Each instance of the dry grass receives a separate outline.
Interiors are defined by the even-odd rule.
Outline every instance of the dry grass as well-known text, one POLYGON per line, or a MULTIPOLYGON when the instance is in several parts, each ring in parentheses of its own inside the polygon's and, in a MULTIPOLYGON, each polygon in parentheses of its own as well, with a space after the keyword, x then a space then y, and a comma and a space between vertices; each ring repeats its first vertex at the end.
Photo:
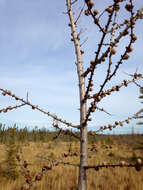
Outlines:
MULTIPOLYGON (((98 170, 98 172, 90 168, 87 173, 88 179, 88 190, 143 190, 143 169, 139 173, 133 168, 106 168, 98 170)), ((68 151, 69 147, 69 143, 57 142, 59 143, 27 143, 23 144, 23 152, 25 159, 32 165, 28 165, 32 175, 38 174, 41 170, 43 164, 46 162, 37 157, 37 155, 42 155, 54 159, 58 158, 61 154, 68 151)), ((59 165, 46 173, 40 182, 37 182, 37 190, 76 190, 77 186, 78 168, 70 166, 59 165)), ((134 160, 132 147, 123 144, 119 145, 114 144, 112 147, 106 148, 100 142, 96 145, 98 151, 94 153, 93 157, 89 159, 89 164, 98 164, 104 161, 112 163, 116 163, 122 161, 120 160, 124 160, 127 162, 131 162, 133 158, 134 160)), ((1 176, 0 183, 0 190, 19 190, 24 183, 24 178, 21 174, 18 179, 14 181, 6 179, 1 176)), ((2 163, 5 157, 5 149, 4 145, 0 145, 0 154, 1 152, 0 162, 2 163)), ((79 159, 76 157, 69 157, 64 159, 64 161, 69 161, 73 163, 78 163, 79 159)), ((72 152, 79 152, 79 143, 72 143, 72 152)), ((136 150, 135 155, 142 158, 143 156, 143 150, 136 150)))

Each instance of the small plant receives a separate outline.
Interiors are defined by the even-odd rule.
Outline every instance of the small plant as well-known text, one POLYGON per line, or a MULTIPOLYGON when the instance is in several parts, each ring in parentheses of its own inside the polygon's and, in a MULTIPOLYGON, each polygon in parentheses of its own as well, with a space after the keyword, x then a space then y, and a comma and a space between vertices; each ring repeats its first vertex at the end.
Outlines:
POLYGON ((136 161, 138 157, 136 153, 134 152, 136 151, 133 151, 131 159, 131 161, 136 161))
POLYGON ((115 156, 113 152, 111 152, 107 155, 110 157, 114 157, 115 156))
POLYGON ((6 178, 13 179, 13 180, 17 179, 19 175, 18 174, 17 167, 16 156, 18 149, 18 145, 16 145, 15 138, 15 136, 16 128, 9 128, 9 136, 8 143, 6 145, 6 156, 5 165, 4 169, 3 174, 6 178))
POLYGON ((114 143, 114 139, 113 141, 112 137, 108 137, 106 143, 109 145, 113 145, 114 143))

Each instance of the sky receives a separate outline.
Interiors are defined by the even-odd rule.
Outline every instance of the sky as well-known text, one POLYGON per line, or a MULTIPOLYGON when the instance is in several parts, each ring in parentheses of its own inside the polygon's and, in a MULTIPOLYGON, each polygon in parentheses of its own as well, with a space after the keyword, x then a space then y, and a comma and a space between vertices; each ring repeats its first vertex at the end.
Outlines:
MULTIPOLYGON (((65 0, 56 1, 56 0, 49 1, 45 0, 0 0, 0 88, 9 89, 15 94, 20 97, 26 98, 27 91, 29 94, 29 99, 32 104, 37 105, 45 110, 50 112, 72 123, 79 124, 79 104, 78 81, 75 63, 75 54, 74 47, 71 41, 71 32, 68 26, 69 21, 66 13, 66 4, 65 0)), ((128 88, 124 88, 118 93, 114 93, 109 97, 104 98, 102 102, 98 105, 110 112, 112 116, 107 115, 98 111, 92 115, 94 120, 88 125, 90 130, 98 129, 100 125, 112 123, 117 120, 124 120, 131 116, 143 107, 138 98, 139 94, 139 90, 136 85, 131 84, 128 88)), ((52 119, 45 115, 27 106, 19 109, 0 114, 0 122, 9 126, 15 123, 20 127, 27 126, 31 128, 35 126, 51 129, 52 119)), ((134 45, 134 50, 129 61, 127 61, 121 66, 117 76, 109 83, 105 89, 117 84, 121 83, 123 79, 130 79, 125 73, 134 73, 138 67, 139 72, 143 73, 142 61, 143 57, 142 49, 143 39, 142 31, 143 27, 143 21, 138 21, 135 30, 138 40, 134 45)), ((81 43, 88 35, 88 41, 82 46, 85 53, 83 57, 84 69, 95 56, 96 47, 101 35, 97 27, 93 25, 93 21, 90 17, 82 16, 79 21, 79 26, 78 30, 87 28, 81 37, 81 43)), ((103 80, 106 73, 106 61, 96 70, 94 79, 96 82, 94 88, 96 93, 103 80)), ((133 126, 135 131, 142 134, 143 130, 142 126, 136 126, 137 120, 131 122, 128 126, 123 127, 119 127, 111 133, 130 133, 133 126)), ((6 97, 0 96, 0 109, 10 105, 13 106, 20 103, 7 96, 6 97)), ((97 0, 95 5, 100 12, 107 4, 106 0, 101 1, 97 0)), ((118 48, 118 53, 115 57, 115 63, 123 50, 127 39, 123 40, 118 48)), ((129 14, 126 10, 121 10, 122 14, 119 15, 119 22, 129 14)), ((142 1, 135 0, 135 10, 143 5, 142 1)), ((81 0, 74 6, 74 10, 78 10, 79 7, 83 5, 81 0)), ((106 23, 107 13, 102 19, 102 23, 106 23)), ((143 81, 140 81, 140 85, 143 85, 143 81)), ((112 4, 111 0, 108 3, 112 4)))

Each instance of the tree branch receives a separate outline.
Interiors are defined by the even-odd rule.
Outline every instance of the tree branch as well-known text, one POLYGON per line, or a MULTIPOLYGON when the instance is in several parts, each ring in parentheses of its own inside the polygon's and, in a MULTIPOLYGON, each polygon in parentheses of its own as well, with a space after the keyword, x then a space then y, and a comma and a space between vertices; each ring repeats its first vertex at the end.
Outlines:
POLYGON ((2 94, 3 96, 8 95, 14 98, 15 98, 15 100, 23 102, 25 105, 29 105, 33 110, 37 110, 49 116, 50 117, 51 117, 56 120, 66 125, 67 127, 70 126, 74 128, 79 128, 79 126, 77 125, 75 125, 66 121, 67 120, 61 120, 63 119, 59 118, 55 115, 51 114, 51 113, 40 108, 36 105, 34 105, 28 101, 23 99, 19 97, 14 94, 12 94, 10 90, 5 90, 1 88, 0 87, 0 91, 2 91, 2 94))

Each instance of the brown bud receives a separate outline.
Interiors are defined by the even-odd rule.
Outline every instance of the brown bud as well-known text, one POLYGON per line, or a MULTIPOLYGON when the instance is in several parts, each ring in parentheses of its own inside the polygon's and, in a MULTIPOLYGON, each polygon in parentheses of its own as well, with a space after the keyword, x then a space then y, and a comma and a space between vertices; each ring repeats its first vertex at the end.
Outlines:
POLYGON ((35 176, 35 180, 40 181, 42 178, 40 174, 35 176))
POLYGON ((99 171, 99 167, 97 165, 94 169, 97 171, 99 171))
POLYGON ((97 9, 94 9, 93 13, 95 16, 99 13, 97 9))
POLYGON ((68 25, 70 28, 72 26, 70 22, 68 25))
POLYGON ((50 170, 52 169, 52 166, 50 165, 45 165, 41 168, 43 169, 50 170))
POLYGON ((109 130, 112 130, 112 125, 110 123, 108 126, 109 130))
POLYGON ((115 91, 117 89, 114 87, 112 87, 111 91, 115 91))
POLYGON ((112 13, 113 11, 113 6, 112 8, 111 6, 106 9, 106 10, 108 13, 112 13))
POLYGON ((118 90, 119 92, 120 87, 118 85, 115 87, 117 92, 118 90))
POLYGON ((32 107, 33 111, 35 108, 33 105, 32 107))
POLYGON ((140 165, 142 164, 142 160, 141 159, 137 159, 137 164, 140 165))
POLYGON ((7 92, 8 95, 11 95, 11 91, 9 89, 7 92))
POLYGON ((90 86, 93 86, 94 84, 92 80, 90 86))
POLYGON ((91 15, 90 14, 89 10, 85 10, 84 14, 87 16, 91 15))
POLYGON ((127 50, 127 52, 132 52, 133 51, 133 47, 131 45, 126 48, 127 50))
POLYGON ((93 72, 94 69, 92 65, 91 65, 89 69, 90 72, 93 72))
POLYGON ((95 112, 95 108, 93 106, 91 109, 91 112, 95 112))
POLYGON ((77 40, 80 40, 80 38, 81 37, 77 36, 77 40))
POLYGON ((124 82, 124 86, 127 87, 128 85, 126 80, 122 81, 124 82))
POLYGON ((121 167, 125 166, 126 162, 125 164, 125 161, 121 161, 120 164, 121 167))
POLYGON ((28 164, 25 160, 23 164, 24 168, 27 168, 28 164))
POLYGON ((131 35, 132 41, 133 42, 135 42, 137 40, 137 36, 134 34, 131 35))
POLYGON ((7 109, 12 110, 12 107, 10 106, 7 107, 9 108, 7 109))
POLYGON ((94 108, 95 104, 94 102, 89 103, 92 105, 90 106, 93 106, 94 108))
POLYGON ((102 57, 101 60, 103 63, 105 61, 105 57, 102 57))
POLYGON ((136 21, 133 17, 131 20, 131 24, 134 25, 135 25, 136 21))
MULTIPOLYGON (((57 116, 53 116, 54 119, 57 119, 57 116)), ((57 126, 58 128, 58 125, 57 126)))
POLYGON ((137 79, 138 77, 137 73, 134 73, 134 79, 137 79))
POLYGON ((106 92, 107 95, 110 95, 111 93, 110 89, 109 91, 108 89, 106 92))
POLYGON ((119 125, 119 122, 117 121, 115 121, 115 125, 119 125))
POLYGON ((88 8, 91 9, 92 9, 92 8, 94 5, 95 4, 91 1, 89 1, 88 4, 88 8))
POLYGON ((101 96, 98 96, 97 98, 97 102, 100 102, 101 100, 101 96))
POLYGON ((118 11, 120 10, 120 8, 119 4, 116 4, 114 7, 115 10, 118 11))
POLYGON ((103 126, 100 126, 100 130, 103 130, 104 129, 103 126))
POLYGON ((129 20, 127 19, 125 19, 124 23, 127 24, 129 23, 129 20))
POLYGON ((89 99, 92 97, 88 94, 87 97, 89 99))
POLYGON ((15 99, 18 100, 19 98, 15 96, 15 99))
POLYGON ((80 50, 81 54, 84 54, 84 51, 82 50, 80 50))
POLYGON ((111 54, 114 54, 112 55, 116 54, 116 51, 113 47, 111 50, 111 54))
POLYGON ((95 100, 97 98, 97 94, 94 94, 93 97, 95 100))
POLYGON ((130 59, 128 58, 131 57, 127 54, 126 54, 122 57, 123 59, 124 60, 130 59))
POLYGON ((123 122, 119 122, 119 125, 122 126, 123 126, 123 122))
POLYGON ((140 171, 141 170, 141 166, 137 164, 135 167, 136 171, 140 171))
POLYGON ((125 120, 128 125, 130 123, 129 120, 125 120))
POLYGON ((98 24, 99 20, 100 19, 94 18, 94 23, 97 24, 98 24))
POLYGON ((128 35, 129 33, 126 29, 123 33, 124 36, 128 35))
POLYGON ((132 10, 133 6, 132 4, 126 4, 125 7, 126 10, 130 12, 132 10))
POLYGON ((9 110, 6 109, 3 109, 2 112, 5 113, 9 110))
POLYGON ((95 61, 93 60, 91 60, 90 63, 91 65, 95 65, 95 61))
POLYGON ((101 92, 100 97, 102 98, 106 96, 106 93, 105 92, 101 92))
POLYGON ((32 179, 29 175, 25 177, 26 179, 26 183, 31 183, 32 181, 32 179))
POLYGON ((2 94, 4 97, 7 93, 6 92, 2 92, 2 94))

